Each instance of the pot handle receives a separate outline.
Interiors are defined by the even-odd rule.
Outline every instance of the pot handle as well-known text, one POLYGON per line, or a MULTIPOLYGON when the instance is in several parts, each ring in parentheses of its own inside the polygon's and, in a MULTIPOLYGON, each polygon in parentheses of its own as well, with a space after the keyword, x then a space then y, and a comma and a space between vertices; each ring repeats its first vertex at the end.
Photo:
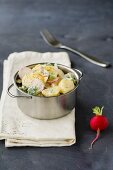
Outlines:
POLYGON ((21 97, 32 98, 32 96, 20 96, 22 95, 19 96, 15 95, 10 92, 10 90, 14 85, 14 83, 13 83, 8 87, 7 92, 7 93, 10 97, 14 98, 21 97))
POLYGON ((79 78, 79 80, 81 80, 83 76, 83 74, 80 70, 73 68, 74 71, 78 74, 79 78))

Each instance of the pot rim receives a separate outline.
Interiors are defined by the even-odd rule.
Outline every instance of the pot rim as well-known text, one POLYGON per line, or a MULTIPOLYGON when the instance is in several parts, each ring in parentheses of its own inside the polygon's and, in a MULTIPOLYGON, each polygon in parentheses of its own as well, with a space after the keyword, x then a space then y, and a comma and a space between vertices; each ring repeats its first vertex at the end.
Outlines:
MULTIPOLYGON (((76 73, 77 79, 77 84, 74 89, 64 94, 60 94, 59 96, 48 96, 50 97, 43 96, 39 96, 31 95, 27 93, 26 93, 20 89, 19 88, 17 85, 16 81, 15 81, 18 74, 19 70, 14 74, 13 79, 14 84, 17 90, 21 92, 23 94, 27 96, 35 97, 38 98, 36 97, 41 98, 57 98, 62 96, 66 96, 66 95, 70 94, 76 90, 79 85, 80 79, 78 74, 74 69, 69 67, 65 65, 59 64, 57 63, 57 67, 58 66, 65 67, 63 68, 69 69, 69 71, 74 73, 75 75, 76 73)), ((32 67, 33 65, 42 64, 49 64, 47 63, 49 62, 41 62, 43 63, 39 62, 41 63, 36 63, 25 66, 26 67, 32 67)), ((56 63, 49 63, 50 64, 56 64, 56 63)))

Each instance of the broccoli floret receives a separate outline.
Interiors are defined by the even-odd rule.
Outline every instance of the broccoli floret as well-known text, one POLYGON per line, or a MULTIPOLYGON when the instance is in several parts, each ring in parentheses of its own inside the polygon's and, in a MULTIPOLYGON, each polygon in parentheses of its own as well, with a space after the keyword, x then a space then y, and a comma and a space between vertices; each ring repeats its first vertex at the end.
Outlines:
POLYGON ((49 74, 49 80, 54 80, 56 78, 56 74, 52 72, 52 73, 49 74))
POLYGON ((34 96, 38 95, 39 91, 37 87, 31 87, 29 88, 28 89, 28 93, 31 95, 36 95, 34 96))

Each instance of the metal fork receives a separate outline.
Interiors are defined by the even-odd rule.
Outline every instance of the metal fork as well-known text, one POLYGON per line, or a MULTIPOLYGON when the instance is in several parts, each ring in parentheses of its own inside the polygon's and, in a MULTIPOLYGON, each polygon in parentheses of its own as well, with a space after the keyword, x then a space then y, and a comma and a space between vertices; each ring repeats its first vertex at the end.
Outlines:
POLYGON ((41 36, 42 36, 46 43, 56 48, 58 48, 65 49, 74 53, 85 59, 90 62, 99 66, 104 67, 109 67, 110 65, 109 63, 105 62, 102 61, 92 56, 89 56, 84 54, 77 50, 71 48, 64 45, 59 41, 49 32, 47 31, 49 30, 44 29, 46 30, 40 31, 41 36))

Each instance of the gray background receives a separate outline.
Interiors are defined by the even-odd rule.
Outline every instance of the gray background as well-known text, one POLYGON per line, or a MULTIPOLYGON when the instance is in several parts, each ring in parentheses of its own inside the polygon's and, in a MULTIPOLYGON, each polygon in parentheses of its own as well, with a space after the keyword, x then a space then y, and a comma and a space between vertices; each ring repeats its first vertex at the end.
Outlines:
MULTIPOLYGON (((113 1, 107 0, 58 0, 53 1, 51 0, 0 0, 0 80, 0 93, 2 90, 2 80, 3 60, 12 52, 16 52, 30 50, 42 52, 51 51, 61 51, 48 46, 42 39, 39 32, 41 29, 46 28, 55 34, 61 41, 70 46, 76 48, 89 54, 110 62, 113 63, 113 1)), ((113 170, 113 87, 113 68, 104 69, 90 63, 71 53, 69 53, 72 62, 72 66, 81 69, 84 73, 84 77, 79 87, 77 99, 76 122, 77 144, 70 147, 52 148, 34 148, 30 147, 18 148, 12 148, 8 149, 4 147, 4 141, 0 141, 0 170, 77 170, 113 170), (92 114, 91 108, 96 105, 105 106, 104 114, 108 117, 110 125, 107 130, 101 133, 101 137, 95 145, 92 151, 88 150, 91 140, 95 137, 95 132, 91 131, 89 127, 89 120, 92 114)))

